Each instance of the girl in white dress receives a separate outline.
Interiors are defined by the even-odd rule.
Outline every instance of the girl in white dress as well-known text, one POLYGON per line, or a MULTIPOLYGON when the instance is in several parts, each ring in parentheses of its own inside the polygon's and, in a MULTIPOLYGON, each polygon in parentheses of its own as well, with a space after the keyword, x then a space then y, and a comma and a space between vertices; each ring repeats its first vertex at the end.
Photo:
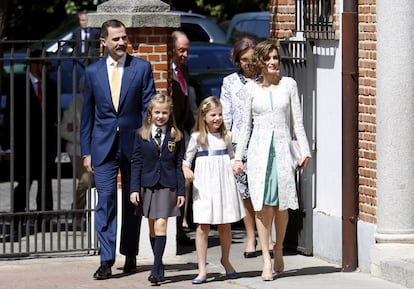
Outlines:
POLYGON ((222 257, 221 262, 226 272, 226 278, 235 279, 237 275, 229 259, 230 248, 232 239, 231 230, 231 224, 240 220, 245 216, 243 204, 240 196, 237 191, 231 163, 233 156, 233 150, 230 136, 227 132, 223 123, 222 108, 220 101, 216 97, 212 96, 203 100, 199 108, 196 123, 188 145, 183 164, 183 170, 186 181, 193 182, 193 215, 194 223, 197 223, 196 236, 196 245, 199 273, 197 277, 191 281, 195 284, 205 283, 207 278, 206 263, 208 236, 211 225, 217 225, 220 239, 222 257), (191 163, 196 156, 194 173, 191 169, 191 163))

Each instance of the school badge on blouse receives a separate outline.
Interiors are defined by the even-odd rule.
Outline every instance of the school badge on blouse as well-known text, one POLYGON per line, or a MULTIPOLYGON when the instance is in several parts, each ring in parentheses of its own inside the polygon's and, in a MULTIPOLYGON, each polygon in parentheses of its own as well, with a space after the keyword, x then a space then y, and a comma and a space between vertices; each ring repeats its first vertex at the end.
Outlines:
POLYGON ((172 152, 174 151, 176 144, 174 141, 168 141, 168 146, 167 146, 169 151, 172 152))

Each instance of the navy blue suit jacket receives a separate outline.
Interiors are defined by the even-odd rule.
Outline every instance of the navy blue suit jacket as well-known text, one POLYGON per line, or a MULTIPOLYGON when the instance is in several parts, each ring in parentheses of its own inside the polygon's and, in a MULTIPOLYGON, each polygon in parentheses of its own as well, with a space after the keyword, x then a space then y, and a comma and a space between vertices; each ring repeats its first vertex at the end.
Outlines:
POLYGON ((85 84, 84 99, 81 120, 81 132, 80 130, 82 156, 90 154, 93 167, 103 162, 110 151, 115 140, 117 133, 119 133, 119 144, 121 151, 128 160, 130 160, 136 131, 142 124, 143 119, 145 118, 146 108, 150 100, 155 93, 154 81, 150 63, 142 59, 127 55, 122 78, 120 97, 118 112, 115 109, 113 105, 107 71, 106 58, 87 66, 85 73, 85 84))
POLYGON ((178 127, 182 132, 186 131, 189 135, 193 128, 195 121, 191 107, 190 98, 190 92, 189 87, 190 85, 189 80, 189 76, 188 67, 184 64, 181 68, 183 76, 187 85, 187 95, 184 95, 181 90, 181 88, 177 76, 173 72, 172 84, 172 88, 173 108, 175 120, 178 127))
POLYGON ((134 148, 131 163, 131 183, 130 188, 131 192, 140 192, 142 187, 151 188, 159 183, 163 187, 176 189, 178 196, 185 196, 185 191, 184 187, 185 181, 182 169, 182 162, 184 151, 184 149, 182 141, 176 142, 172 139, 169 132, 166 133, 160 152, 153 138, 148 141, 143 140, 138 130, 136 135, 134 148))

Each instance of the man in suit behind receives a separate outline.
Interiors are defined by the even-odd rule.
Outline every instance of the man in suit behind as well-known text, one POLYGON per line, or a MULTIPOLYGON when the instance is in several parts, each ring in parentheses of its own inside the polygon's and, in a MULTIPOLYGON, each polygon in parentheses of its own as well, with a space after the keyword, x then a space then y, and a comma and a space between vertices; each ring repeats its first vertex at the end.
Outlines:
POLYGON ((136 130, 140 127, 144 118, 147 105, 151 98, 155 93, 154 81, 150 63, 144 60, 132 56, 126 53, 128 40, 125 25, 117 20, 107 20, 101 27, 101 44, 107 49, 108 57, 92 64, 87 67, 85 73, 85 83, 84 100, 81 118, 81 150, 83 158, 83 163, 88 172, 94 173, 96 186, 98 194, 98 203, 95 211, 97 232, 100 243, 100 266, 93 276, 97 279, 106 279, 111 277, 111 267, 115 261, 117 223, 116 200, 118 171, 121 170, 122 192, 122 225, 121 232, 120 253, 126 256, 123 270, 125 273, 136 272, 136 256, 138 252, 139 229, 141 222, 141 214, 134 215, 134 206, 129 202, 130 170, 130 163, 136 130))
MULTIPOLYGON (((57 99, 57 87, 55 82, 48 77, 51 68, 51 64, 47 57, 43 57, 41 50, 35 50, 30 53, 27 68, 30 77, 15 74, 14 95, 8 93, 5 116, 6 134, 5 140, 10 141, 12 135, 10 119, 11 113, 14 126, 13 134, 14 138, 14 144, 10 143, 5 144, 5 149, 10 148, 13 153, 15 164, 14 174, 17 185, 14 190, 14 212, 22 212, 31 210, 26 206, 32 181, 37 180, 37 191, 36 202, 38 211, 53 210, 52 178, 56 169, 55 162, 57 151, 57 120, 58 116, 57 99), (12 97, 14 101, 13 112, 11 104, 12 97), (27 162, 29 166, 27 176, 26 169, 27 162), (27 87, 30 94, 26 95, 27 87)), ((41 227, 41 221, 37 224, 41 227)))
POLYGON ((73 51, 74 56, 80 57, 79 62, 81 62, 85 67, 98 59, 99 55, 99 46, 100 30, 95 28, 88 27, 88 16, 87 11, 82 11, 78 13, 79 23, 79 27, 75 29, 72 35, 72 39, 73 51), (87 57, 94 57, 91 59, 87 57))
MULTIPOLYGON (((185 144, 188 144, 189 136, 194 125, 197 114, 197 109, 196 98, 194 88, 190 86, 189 79, 189 72, 186 64, 190 42, 188 38, 184 32, 177 30, 172 33, 173 51, 173 64, 172 62, 173 70, 172 86, 173 108, 174 116, 176 120, 177 126, 182 132, 184 136, 185 144)), ((178 243, 183 245, 190 244, 191 240, 187 236, 184 231, 189 229, 189 225, 187 219, 189 204, 191 202, 190 198, 191 184, 186 183, 186 197, 185 195, 186 202, 183 208, 183 212, 177 221, 177 239, 178 243)))
POLYGON ((189 72, 186 64, 190 42, 185 33, 177 30, 172 33, 173 49, 173 68, 172 91, 174 110, 174 114, 178 128, 185 134, 189 135, 194 125, 197 114, 197 106, 195 96, 194 88, 189 85, 189 72))

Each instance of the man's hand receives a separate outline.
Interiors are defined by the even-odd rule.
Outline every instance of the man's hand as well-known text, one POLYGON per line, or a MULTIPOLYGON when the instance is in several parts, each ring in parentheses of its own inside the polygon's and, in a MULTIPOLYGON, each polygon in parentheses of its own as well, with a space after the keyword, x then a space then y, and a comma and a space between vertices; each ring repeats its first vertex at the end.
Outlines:
POLYGON ((87 171, 87 172, 92 173, 93 173, 93 169, 91 165, 91 156, 89 155, 83 157, 83 165, 87 171))

